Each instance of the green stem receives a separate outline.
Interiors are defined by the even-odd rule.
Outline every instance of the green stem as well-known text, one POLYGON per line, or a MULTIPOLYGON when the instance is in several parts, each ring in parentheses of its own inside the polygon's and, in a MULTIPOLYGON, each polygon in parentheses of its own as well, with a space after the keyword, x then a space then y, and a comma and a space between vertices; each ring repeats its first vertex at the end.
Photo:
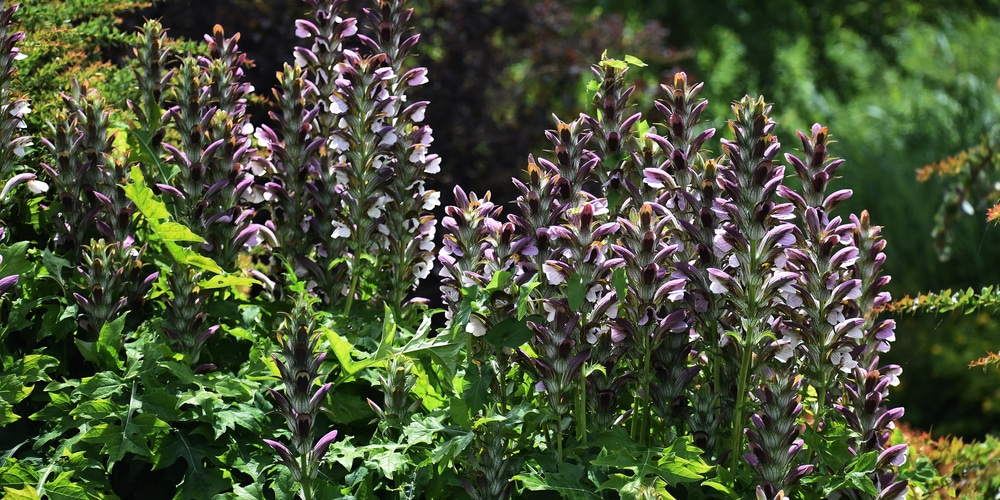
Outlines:
POLYGON ((587 437, 587 412, 586 399, 587 395, 586 390, 586 375, 585 370, 581 370, 578 382, 576 404, 576 410, 577 438, 580 443, 586 443, 587 437))
POLYGON ((653 401, 650 393, 651 379, 651 357, 652 346, 650 340, 649 335, 643 335, 644 351, 643 369, 642 378, 642 397, 637 399, 637 405, 641 403, 640 436, 632 436, 642 444, 648 444, 650 433, 650 407, 653 401), (638 439, 641 435, 641 440, 638 439))
POLYGON ((311 477, 311 471, 309 468, 309 453, 299 456, 300 464, 299 469, 302 475, 300 483, 303 500, 312 500, 311 477))
POLYGON ((557 464, 562 464, 563 460, 563 444, 561 427, 562 417, 561 415, 558 415, 558 422, 555 423, 555 437, 557 445, 557 464))
POLYGON ((741 457, 742 445, 744 412, 747 400, 747 388, 751 365, 751 359, 753 355, 752 349, 753 345, 751 332, 747 332, 747 341, 743 348, 741 355, 741 363, 735 402, 735 416, 733 422, 733 428, 731 457, 731 467, 730 471, 735 478, 738 463, 741 457))

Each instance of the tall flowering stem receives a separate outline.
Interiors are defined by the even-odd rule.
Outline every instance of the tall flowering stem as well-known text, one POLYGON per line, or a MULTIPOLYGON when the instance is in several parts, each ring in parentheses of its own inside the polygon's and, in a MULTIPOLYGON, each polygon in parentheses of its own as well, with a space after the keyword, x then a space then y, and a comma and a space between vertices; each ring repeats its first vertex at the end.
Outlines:
POLYGON ((775 260, 794 240, 792 233, 795 225, 782 221, 790 218, 791 204, 776 204, 773 199, 777 187, 782 182, 784 169, 772 162, 781 146, 772 134, 775 124, 768 116, 771 107, 762 100, 747 97, 732 107, 737 117, 729 122, 736 141, 722 140, 722 147, 729 162, 719 166, 719 181, 724 197, 716 198, 715 207, 725 220, 715 241, 716 247, 729 257, 721 262, 722 267, 708 268, 712 291, 722 295, 732 312, 722 323, 725 331, 720 343, 731 348, 726 351, 738 369, 733 437, 730 457, 735 471, 743 446, 743 430, 749 406, 747 396, 752 378, 774 352, 771 347, 773 315, 779 312, 776 307, 779 289, 796 278, 796 273, 784 271, 774 265, 775 260))
POLYGON ((283 416, 291 433, 290 446, 273 439, 263 439, 278 455, 300 487, 299 493, 303 500, 310 500, 315 497, 314 483, 318 475, 321 462, 337 434, 336 429, 328 432, 319 437, 316 419, 321 412, 332 383, 327 383, 317 386, 315 382, 323 376, 318 370, 327 353, 316 353, 320 335, 316 330, 314 309, 317 299, 308 295, 301 283, 297 287, 294 309, 285 319, 279 328, 278 339, 282 348, 280 359, 276 354, 272 356, 279 371, 284 387, 284 394, 274 389, 267 389, 276 403, 276 411, 283 416))
POLYGON ((170 106, 165 118, 170 120, 179 133, 179 144, 163 143, 168 156, 165 162, 174 166, 178 175, 161 183, 160 188, 171 195, 176 217, 188 223, 205 241, 201 247, 204 254, 214 259, 226 270, 234 270, 240 253, 264 240, 275 243, 274 231, 264 225, 252 223, 253 210, 246 207, 252 199, 251 187, 255 181, 249 167, 255 156, 249 138, 254 131, 246 114, 246 96, 251 89, 249 83, 240 81, 247 56, 238 50, 238 34, 227 39, 221 27, 216 26, 212 34, 205 37, 211 56, 197 58, 190 56, 183 58, 169 89, 170 106))
MULTIPOLYGON (((340 17, 344 2, 306 0, 314 9, 312 19, 297 21, 297 33, 307 45, 295 49, 296 63, 304 69, 302 78, 309 82, 310 91, 303 93, 305 106, 318 108, 311 120, 307 137, 325 138, 320 148, 314 149, 315 161, 310 174, 308 225, 317 233, 319 244, 305 266, 324 275, 315 277, 331 301, 344 295, 344 312, 349 315, 355 301, 381 297, 394 306, 397 315, 403 314, 406 294, 431 270, 435 221, 430 211, 439 204, 439 194, 425 188, 426 177, 439 171, 440 158, 427 152, 432 141, 431 128, 421 124, 427 102, 408 103, 411 89, 427 82, 425 67, 408 68, 409 53, 420 37, 410 33, 411 10, 401 1, 379 1, 364 10, 369 35, 359 34, 356 19, 340 17), (349 277, 347 285, 340 278, 349 277)), ((283 133, 286 143, 295 131, 290 129, 283 133)))
POLYGON ((654 200, 672 213, 675 229, 669 233, 670 243, 676 246, 672 264, 676 270, 670 277, 686 279, 683 296, 691 329, 700 340, 694 345, 702 352, 693 359, 704 358, 698 392, 692 395, 692 408, 687 417, 687 425, 705 450, 715 450, 717 431, 731 416, 730 392, 721 390, 724 382, 736 373, 729 364, 708 361, 721 357, 720 347, 722 335, 719 323, 723 301, 711 289, 711 279, 707 269, 719 266, 716 262, 727 256, 722 248, 716 248, 715 240, 721 230, 720 214, 712 209, 719 189, 717 181, 718 170, 716 161, 704 158, 703 145, 716 133, 714 128, 702 129, 702 114, 709 102, 697 96, 704 84, 690 82, 683 72, 675 74, 672 83, 661 85, 662 97, 653 103, 665 124, 662 130, 658 129, 646 133, 633 157, 644 199, 654 200))
POLYGON ((790 154, 784 155, 802 183, 801 195, 784 186, 779 188, 782 196, 791 201, 803 225, 798 248, 786 251, 787 266, 798 273, 798 279, 782 290, 787 304, 792 308, 791 319, 782 326, 782 346, 777 358, 783 362, 795 355, 791 363, 796 364, 800 355, 804 358, 801 369, 816 391, 817 399, 812 412, 822 421, 821 413, 827 410, 827 401, 835 399, 839 394, 838 371, 849 372, 857 363, 854 358, 862 334, 863 312, 855 300, 861 295, 861 282, 853 277, 851 270, 859 254, 849 235, 851 228, 839 217, 829 218, 837 205, 851 196, 851 190, 840 190, 828 195, 825 190, 844 160, 828 159, 827 150, 829 135, 827 128, 815 124, 810 136, 798 132, 803 149, 803 159, 790 154))
POLYGON ((387 204, 385 225, 388 230, 388 251, 384 265, 388 271, 386 287, 391 290, 388 304, 403 304, 407 292, 428 276, 432 267, 436 221, 430 211, 440 205, 440 193, 425 188, 427 176, 439 172, 441 160, 438 155, 429 153, 429 147, 433 140, 431 127, 421 124, 428 102, 421 101, 406 105, 411 90, 428 82, 427 69, 422 67, 406 68, 410 52, 420 38, 411 32, 410 19, 414 10, 406 7, 406 0, 383 0, 374 8, 365 9, 374 38, 358 37, 375 51, 382 51, 386 56, 385 62, 397 76, 388 90, 396 105, 386 109, 385 123, 392 127, 396 140, 391 146, 390 166, 395 170, 386 192, 390 199, 387 204))
POLYGON ((638 377, 640 397, 635 398, 634 409, 636 417, 632 426, 633 438, 644 441, 648 439, 650 428, 650 409, 655 405, 658 412, 676 430, 683 423, 687 386, 698 372, 698 367, 688 366, 688 356, 693 346, 685 320, 685 311, 679 307, 670 308, 663 305, 683 299, 685 278, 673 276, 672 258, 678 246, 668 244, 674 223, 667 209, 657 202, 647 202, 628 212, 628 218, 620 218, 621 231, 620 244, 612 247, 623 260, 628 286, 626 296, 620 302, 622 309, 612 324, 613 330, 625 332, 629 343, 633 346, 627 353, 630 369, 638 377))
POLYGON ((600 182, 609 201, 613 216, 618 216, 623 201, 628 180, 635 181, 636 173, 630 167, 635 165, 628 161, 627 152, 630 145, 622 143, 633 138, 632 128, 641 117, 641 113, 636 112, 626 116, 630 107, 629 99, 635 89, 635 85, 628 85, 626 77, 628 65, 621 61, 614 61, 602 56, 602 61, 590 68, 600 82, 592 101, 595 116, 584 115, 584 120, 592 132, 595 151, 602 163, 601 168, 594 169, 596 180, 600 182))
POLYGON ((282 72, 278 73, 278 86, 274 90, 278 110, 269 112, 272 121, 279 130, 273 130, 267 125, 261 125, 255 134, 261 147, 269 152, 262 161, 265 168, 275 173, 261 188, 254 188, 261 201, 271 201, 272 216, 279 249, 289 262, 295 263, 308 258, 316 244, 314 219, 309 204, 310 192, 314 185, 310 181, 318 165, 316 153, 325 143, 325 138, 313 136, 313 121, 321 109, 308 103, 307 97, 318 90, 304 75, 304 71, 299 65, 291 66, 286 64, 282 72))
MULTIPOLYGON (((127 106, 136 117, 132 133, 142 135, 136 137, 138 146, 145 149, 145 153, 157 156, 165 134, 163 111, 165 93, 174 71, 168 68, 170 53, 166 31, 158 20, 147 20, 139 32, 133 54, 137 64, 134 73, 139 89, 139 101, 127 100, 127 106)), ((159 171, 150 174, 156 176, 157 182, 164 183, 168 182, 171 176, 167 171, 159 171)))
POLYGON ((887 404, 889 387, 898 385, 902 370, 897 364, 879 366, 879 354, 888 351, 894 338, 895 323, 891 320, 878 321, 877 312, 891 300, 888 293, 882 290, 890 277, 881 274, 880 269, 885 260, 885 240, 881 238, 881 227, 871 225, 869 214, 865 211, 859 216, 852 216, 852 239, 859 250, 859 256, 852 270, 862 284, 858 303, 871 309, 865 309, 864 321, 861 325, 862 332, 861 346, 855 350, 859 362, 844 382, 844 395, 840 404, 834 404, 835 409, 843 415, 851 429, 859 434, 858 442, 851 444, 855 453, 879 452, 878 461, 872 478, 880 498, 896 498, 906 493, 907 481, 896 479, 894 469, 905 462, 907 449, 905 444, 889 446, 889 438, 896 421, 903 417, 904 411, 902 407, 890 408, 887 404))
POLYGON ((41 140, 56 160, 53 165, 42 164, 57 194, 57 227, 55 241, 81 263, 77 267, 80 291, 72 294, 80 309, 80 325, 90 338, 96 339, 104 325, 142 303, 159 273, 148 273, 142 260, 146 247, 135 243, 136 225, 134 203, 127 197, 120 183, 126 178, 124 162, 113 149, 114 134, 110 130, 110 111, 101 96, 75 81, 71 93, 63 96, 65 110, 56 124, 49 124, 54 137, 41 140))

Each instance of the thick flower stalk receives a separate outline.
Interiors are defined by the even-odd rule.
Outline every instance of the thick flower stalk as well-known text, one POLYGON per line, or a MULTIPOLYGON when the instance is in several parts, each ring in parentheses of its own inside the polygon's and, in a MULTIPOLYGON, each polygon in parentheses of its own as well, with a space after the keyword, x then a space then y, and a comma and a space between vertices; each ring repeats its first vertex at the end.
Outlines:
POLYGON ((467 466, 470 470, 468 474, 463 474, 462 483, 466 491, 473 500, 504 500, 510 498, 514 491, 514 484, 511 480, 512 473, 510 453, 508 449, 509 441, 505 435, 506 428, 503 421, 494 420, 483 424, 477 431, 476 438, 467 458, 467 466))
POLYGON ((385 373, 376 374, 383 397, 381 405, 370 399, 366 400, 380 421, 381 431, 386 438, 391 441, 398 439, 403 429, 409 422, 412 416, 421 408, 422 399, 413 397, 413 389, 417 381, 413 371, 414 366, 411 360, 404 360, 397 357, 391 357, 387 362, 385 373))
MULTIPOLYGON (((170 274, 166 281, 170 296, 164 301, 167 309, 166 317, 161 327, 162 332, 170 341, 175 352, 183 354, 191 365, 197 365, 204 345, 221 326, 210 322, 205 306, 211 295, 209 291, 199 288, 198 281, 204 277, 204 273, 191 268, 186 268, 170 274)), ((199 366, 200 370, 211 369, 212 365, 199 366)))
MULTIPOLYGON (((355 35, 357 30, 354 18, 343 19, 337 15, 343 2, 327 2, 308 2, 315 5, 314 21, 298 21, 299 35, 312 44, 312 48, 296 47, 296 58, 304 66, 318 91, 315 97, 323 110, 317 117, 317 133, 328 139, 319 159, 314 215, 321 231, 325 233, 324 247, 317 257, 321 269, 346 268, 351 283, 345 286, 336 279, 325 292, 333 299, 345 295, 344 312, 349 315, 353 302, 381 292, 375 290, 358 290, 365 283, 359 279, 371 265, 366 263, 366 256, 376 256, 373 261, 388 248, 389 236, 385 212, 389 197, 385 191, 393 174, 391 149, 399 138, 390 122, 400 104, 390 91, 398 76, 387 63, 385 53, 377 50, 367 56, 341 46, 345 38, 355 35)), ((325 276, 318 283, 328 283, 325 276)))
POLYGON ((584 121, 593 134, 592 141, 595 152, 602 160, 602 167, 595 170, 596 179, 601 183, 609 199, 619 201, 610 203, 613 216, 618 216, 623 194, 621 191, 626 179, 634 179, 635 175, 628 168, 633 164, 627 161, 627 145, 622 143, 633 138, 632 127, 641 117, 641 113, 636 112, 626 116, 630 107, 629 99, 636 86, 626 84, 627 63, 603 58, 601 62, 590 68, 600 81, 598 89, 593 97, 592 104, 596 116, 584 116, 584 121))
POLYGON ((801 393, 802 379, 800 375, 791 375, 786 371, 775 371, 765 368, 761 375, 762 382, 753 394, 759 410, 750 417, 750 427, 745 430, 749 451, 744 453, 744 459, 754 470, 760 482, 756 489, 768 498, 780 498, 779 491, 791 495, 800 478, 810 473, 815 467, 811 464, 801 464, 804 441, 799 437, 806 429, 800 418, 803 409, 801 393))
MULTIPOLYGON (((258 145, 268 152, 262 163, 273 169, 273 176, 263 187, 254 191, 271 209, 281 255, 291 264, 298 276, 313 281, 327 302, 349 293, 345 281, 350 277, 343 232, 334 227, 335 209, 340 206, 343 189, 337 166, 343 163, 341 151, 333 146, 342 142, 333 138, 344 126, 342 119, 347 104, 333 94, 339 89, 337 67, 344 58, 344 42, 352 39, 357 31, 356 20, 338 16, 346 0, 325 1, 305 0, 313 9, 311 19, 297 19, 295 34, 307 45, 294 48, 295 65, 286 65, 278 76, 279 86, 274 90, 279 109, 269 113, 278 130, 273 130, 264 124, 257 132, 258 145)), ((280 270, 283 264, 275 263, 273 268, 280 270)))
POLYGON ((288 262, 294 263, 308 258, 316 245, 316 229, 309 203, 313 185, 310 180, 318 166, 317 151, 325 144, 326 140, 313 134, 313 121, 321 109, 307 102, 307 97, 318 90, 305 76, 300 66, 286 66, 277 76, 279 82, 274 91, 278 109, 268 113, 278 130, 274 130, 266 125, 261 125, 255 134, 262 149, 268 151, 261 162, 274 170, 274 175, 261 187, 254 187, 252 192, 262 201, 269 201, 279 250, 288 262))
POLYGON ((279 456, 300 487, 299 494, 305 500, 315 499, 313 486, 318 475, 321 462, 337 434, 335 429, 319 437, 316 419, 320 414, 332 383, 317 386, 316 382, 322 377, 319 368, 326 354, 316 352, 320 335, 316 330, 313 308, 316 300, 300 288, 293 312, 286 317, 279 328, 278 339, 282 346, 281 357, 274 355, 272 357, 279 371, 284 387, 284 394, 274 389, 267 389, 276 403, 276 411, 284 417, 291 435, 289 445, 270 439, 263 439, 279 456))
POLYGON ((249 83, 240 81, 246 61, 245 55, 238 50, 238 35, 226 39, 221 27, 216 26, 212 35, 205 35, 211 57, 187 57, 182 60, 174 78, 170 80, 169 99, 172 103, 165 116, 178 131, 179 141, 177 145, 166 142, 162 145, 169 155, 165 162, 176 169, 176 176, 169 180, 169 186, 161 184, 160 189, 172 196, 171 202, 178 220, 187 222, 205 241, 202 245, 203 252, 217 261, 224 269, 233 270, 240 253, 264 240, 275 243, 273 231, 264 225, 252 223, 253 210, 243 205, 252 200, 250 189, 254 182, 249 166, 255 155, 249 138, 254 130, 246 114, 246 96, 251 89, 249 83))
POLYGON ((798 132, 803 149, 803 160, 791 154, 784 155, 802 184, 801 194, 781 185, 778 192, 793 204, 797 215, 803 224, 797 248, 786 250, 786 268, 798 272, 798 279, 781 290, 792 316, 781 328, 781 348, 777 356, 778 361, 787 362, 792 356, 791 365, 801 364, 801 371, 816 391, 817 398, 811 412, 822 420, 822 413, 827 411, 827 402, 835 400, 839 394, 840 372, 849 373, 857 363, 855 357, 862 334, 863 313, 855 300, 861 296, 861 282, 853 277, 851 271, 859 254, 850 237, 851 226, 843 223, 840 217, 829 217, 837 205, 851 196, 851 190, 839 190, 827 196, 826 187, 844 161, 827 158, 829 135, 826 128, 815 124, 811 136, 798 132))
POLYGON ((159 273, 146 271, 140 258, 145 248, 124 245, 119 242, 108 242, 101 239, 92 241, 82 249, 81 262, 78 271, 81 281, 79 285, 83 293, 74 292, 73 295, 80 309, 79 324, 91 339, 96 340, 105 325, 129 310, 142 304, 146 295, 151 288, 159 273))
MULTIPOLYGON (((467 193, 458 185, 453 190, 455 205, 446 206, 442 225, 447 232, 442 239, 443 245, 439 251, 438 260, 442 267, 440 272, 442 279, 441 290, 449 307, 445 316, 450 323, 463 301, 469 298, 465 288, 470 287, 485 287, 492 279, 492 268, 488 266, 487 252, 491 249, 485 241, 490 231, 490 227, 501 224, 496 220, 501 210, 490 201, 489 191, 481 198, 474 193, 467 193)), ((473 337, 483 337, 491 325, 480 315, 473 315, 464 328, 473 337)))
POLYGON ((743 430, 751 404, 747 397, 753 378, 768 361, 773 353, 773 319, 783 305, 779 290, 797 277, 795 273, 783 270, 774 263, 793 242, 794 225, 785 221, 793 216, 791 204, 776 204, 773 199, 777 186, 782 183, 784 168, 772 162, 781 147, 772 134, 775 124, 768 116, 771 107, 762 100, 746 97, 732 107, 737 117, 729 122, 736 141, 723 140, 722 145, 728 161, 719 166, 719 183, 723 191, 716 199, 714 208, 724 220, 717 232, 714 249, 722 258, 720 267, 708 268, 711 289, 726 302, 730 313, 719 321, 725 332, 720 342, 724 348, 723 357, 738 367, 735 394, 736 398, 732 445, 730 450, 734 468, 743 451, 743 430))
POLYGON ((296 71, 303 81, 301 91, 284 92, 287 99, 302 99, 303 113, 293 117, 286 114, 282 126, 283 147, 292 155, 278 172, 286 192, 308 206, 307 212, 299 216, 315 251, 299 257, 301 267, 331 300, 350 292, 344 282, 350 277, 343 227, 335 226, 335 211, 340 207, 344 181, 343 175, 338 175, 345 160, 342 156, 343 139, 337 135, 346 124, 341 120, 347 109, 342 98, 336 95, 339 90, 338 66, 344 59, 344 42, 353 42, 357 29, 356 19, 339 15, 347 0, 305 0, 313 10, 311 19, 296 20, 296 34, 307 45, 294 48, 296 71))
MULTIPOLYGON (((898 377, 902 370, 897 365, 889 365, 877 369, 878 359, 877 355, 870 365, 856 367, 844 385, 845 392, 840 404, 835 402, 834 407, 843 417, 849 428, 859 436, 857 440, 850 443, 852 453, 859 455, 871 452, 879 452, 876 468, 871 477, 879 494, 878 499, 888 499, 905 498, 908 481, 896 479, 895 470, 905 462, 908 449, 906 443, 888 447, 889 438, 896 421, 902 418, 904 411, 902 407, 889 409, 886 404, 889 387, 898 384, 898 377)), ((842 492, 849 498, 864 498, 863 494, 854 490, 842 492)))
POLYGON ((623 259, 627 288, 616 319, 612 320, 612 329, 624 331, 631 347, 626 356, 630 369, 639 381, 635 403, 635 418, 632 429, 634 439, 648 439, 650 429, 650 408, 654 407, 667 426, 677 432, 685 420, 686 414, 688 385, 698 372, 698 367, 689 365, 688 359, 693 345, 685 319, 685 310, 675 303, 683 299, 685 278, 673 276, 672 258, 678 246, 668 244, 675 223, 666 208, 656 202, 647 202, 637 208, 630 209, 625 217, 620 218, 621 231, 618 245, 613 245, 615 252, 623 259))
POLYGON ((905 494, 907 482, 896 480, 895 470, 906 461, 906 445, 888 446, 890 434, 904 413, 903 407, 891 408, 887 405, 888 389, 898 384, 902 369, 897 365, 879 366, 879 354, 888 351, 893 340, 895 323, 891 320, 877 320, 877 313, 891 298, 883 289, 889 277, 881 274, 880 269, 886 258, 884 253, 885 241, 880 237, 881 227, 871 225, 869 216, 866 211, 859 216, 851 216, 851 238, 859 250, 859 256, 853 267, 853 276, 862 283, 858 303, 866 307, 860 343, 855 352, 859 362, 843 383, 844 393, 840 403, 833 405, 859 437, 857 442, 852 443, 852 450, 859 454, 878 451, 879 459, 872 478, 881 498, 896 498, 905 494))
POLYGON ((210 97, 215 109, 215 116, 211 123, 210 139, 220 145, 214 151, 206 177, 205 201, 208 205, 205 216, 205 241, 210 253, 225 270, 235 269, 238 256, 249 248, 264 241, 276 244, 272 228, 253 222, 254 210, 248 206, 252 200, 250 189, 254 182, 251 164, 257 159, 250 140, 253 129, 246 111, 247 97, 253 88, 249 82, 242 81, 247 63, 246 55, 238 49, 239 33, 227 38, 220 26, 216 25, 211 35, 205 35, 210 57, 201 59, 201 64, 209 78, 210 97))
MULTIPOLYGON (((166 132, 164 127, 163 112, 165 91, 175 71, 167 68, 170 55, 166 31, 158 20, 147 20, 139 31, 135 39, 136 45, 133 49, 133 56, 137 62, 134 74, 139 90, 139 101, 129 99, 126 104, 135 117, 133 134, 140 134, 137 142, 141 148, 149 148, 144 153, 154 155, 159 150, 166 132)), ((156 171, 149 174, 159 183, 165 183, 169 181, 167 172, 156 171)))
MULTIPOLYGON (((592 351, 589 346, 579 341, 580 315, 571 311, 569 305, 565 300, 545 299, 545 309, 550 312, 545 325, 529 321, 528 326, 535 333, 533 347, 536 355, 532 356, 519 348, 519 365, 537 382, 535 387, 544 393, 551 412, 555 416, 550 444, 555 451, 557 459, 563 459, 563 434, 567 429, 567 416, 574 405, 573 392, 580 385, 584 364, 590 357, 592 351)), ((575 415, 578 432, 586 425, 585 414, 575 415)))
POLYGON ((428 82, 425 67, 408 68, 409 54, 420 36, 410 33, 413 9, 405 8, 406 0, 383 0, 374 8, 365 9, 374 37, 359 35, 360 39, 374 51, 386 54, 385 63, 398 76, 388 90, 397 105, 387 109, 384 122, 392 127, 396 140, 392 147, 390 164, 395 173, 385 192, 391 197, 387 204, 385 225, 389 232, 388 251, 385 255, 390 304, 403 304, 408 291, 429 275, 433 265, 436 222, 431 211, 440 204, 440 193, 425 188, 428 176, 439 172, 441 159, 438 155, 429 153, 429 147, 433 140, 431 127, 421 124, 428 102, 424 101, 409 103, 409 94, 415 88, 428 82))
POLYGON ((75 81, 71 93, 62 95, 66 109, 58 116, 56 123, 49 122, 51 137, 40 140, 55 160, 52 165, 41 164, 49 179, 57 201, 51 208, 56 224, 54 241, 73 255, 94 236, 96 223, 102 210, 104 225, 100 228, 106 237, 114 241, 124 241, 131 233, 131 216, 118 210, 130 210, 128 201, 119 187, 120 177, 115 176, 122 167, 112 157, 114 136, 109 132, 110 115, 101 96, 75 81))
MULTIPOLYGON (((704 352, 691 356, 699 361, 701 378, 692 397, 687 426, 696 437, 696 441, 704 450, 715 450, 719 427, 731 418, 732 403, 726 400, 731 394, 720 390, 724 381, 734 379, 736 371, 730 364, 709 362, 719 358, 722 331, 719 327, 722 302, 711 289, 711 280, 707 269, 717 267, 722 255, 717 255, 714 243, 721 216, 712 209, 718 191, 716 161, 703 158, 703 144, 715 134, 715 128, 703 129, 701 116, 709 102, 697 96, 704 84, 689 82, 685 73, 674 74, 673 83, 660 85, 664 96, 653 103, 666 124, 660 133, 659 129, 647 133, 639 143, 641 148, 633 154, 633 163, 638 166, 635 182, 642 187, 641 198, 657 202, 671 213, 677 230, 671 232, 670 244, 677 246, 672 259, 676 272, 670 277, 687 279, 683 297, 689 313, 688 319, 697 346, 704 352)), ((669 363, 673 371, 682 368, 669 363)), ((673 412, 682 409, 675 405, 673 412)))

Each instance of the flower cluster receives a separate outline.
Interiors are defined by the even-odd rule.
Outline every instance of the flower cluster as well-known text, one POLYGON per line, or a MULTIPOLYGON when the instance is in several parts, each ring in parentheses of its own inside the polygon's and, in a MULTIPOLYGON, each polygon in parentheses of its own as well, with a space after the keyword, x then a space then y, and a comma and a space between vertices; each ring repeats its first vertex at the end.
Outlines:
POLYGON ((402 307, 406 293, 431 271, 435 221, 430 211, 438 205, 439 194, 425 188, 426 177, 439 171, 440 158, 427 152, 432 140, 431 128, 421 124, 427 102, 407 103, 410 90, 426 82, 426 68, 407 68, 408 54, 419 38, 408 33, 411 12, 402 1, 380 2, 377 8, 365 9, 371 36, 358 34, 357 19, 340 16, 344 1, 307 1, 315 9, 311 20, 298 20, 296 33, 308 45, 295 48, 296 67, 286 67, 276 92, 282 111, 274 114, 279 130, 262 127, 261 144, 271 152, 267 159, 275 170, 274 180, 264 185, 265 197, 272 201, 284 256, 321 289, 329 302, 345 296, 345 312, 349 312, 353 301, 393 293, 383 298, 402 307), (307 233, 307 244, 294 231, 300 228, 307 233))
MULTIPOLYGON (((175 177, 161 180, 160 189, 171 195, 175 213, 183 220, 197 221, 194 231, 205 239, 201 249, 226 269, 232 270, 240 253, 264 240, 274 241, 273 229, 253 222, 254 211, 246 207, 252 199, 250 188, 254 181, 249 166, 255 155, 249 139, 254 130, 246 113, 246 96, 252 89, 249 83, 240 81, 247 56, 238 50, 238 35, 226 39, 222 27, 216 26, 212 34, 205 37, 210 57, 184 57, 172 78, 167 79, 167 100, 170 104, 163 118, 178 131, 179 143, 163 142, 163 149, 169 154, 164 163, 174 166, 175 177)), ((149 54, 145 60, 159 59, 155 54, 149 54)))
POLYGON ((80 309, 80 324, 95 340, 104 325, 132 308, 142 304, 159 273, 146 271, 142 259, 147 247, 136 244, 135 204, 126 195, 119 183, 125 176, 124 159, 117 157, 112 145, 115 134, 110 131, 110 114, 102 97, 75 82, 71 94, 63 96, 65 109, 58 123, 52 125, 53 139, 43 138, 41 142, 48 148, 55 161, 53 165, 41 165, 52 183, 56 196, 56 232, 54 239, 69 255, 82 259, 78 270, 78 284, 82 292, 74 292, 73 296, 80 309))

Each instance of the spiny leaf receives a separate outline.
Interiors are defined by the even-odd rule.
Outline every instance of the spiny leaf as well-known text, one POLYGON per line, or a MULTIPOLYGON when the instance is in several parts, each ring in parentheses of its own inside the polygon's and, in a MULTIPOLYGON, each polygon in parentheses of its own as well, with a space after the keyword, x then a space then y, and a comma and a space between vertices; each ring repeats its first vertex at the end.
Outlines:
POLYGON ((574 500, 583 500, 600 499, 601 497, 594 492, 592 488, 584 486, 585 469, 581 464, 567 463, 560 464, 558 473, 547 471, 542 474, 538 473, 521 474, 514 476, 513 480, 519 481, 524 488, 533 491, 553 491, 558 493, 564 498, 574 500))
POLYGON ((147 133, 140 129, 133 129, 128 132, 127 143, 132 147, 131 152, 131 160, 135 160, 145 165, 151 165, 155 166, 160 176, 160 181, 168 184, 180 170, 179 166, 171 164, 165 164, 161 161, 158 153, 153 149, 151 140, 147 133))

